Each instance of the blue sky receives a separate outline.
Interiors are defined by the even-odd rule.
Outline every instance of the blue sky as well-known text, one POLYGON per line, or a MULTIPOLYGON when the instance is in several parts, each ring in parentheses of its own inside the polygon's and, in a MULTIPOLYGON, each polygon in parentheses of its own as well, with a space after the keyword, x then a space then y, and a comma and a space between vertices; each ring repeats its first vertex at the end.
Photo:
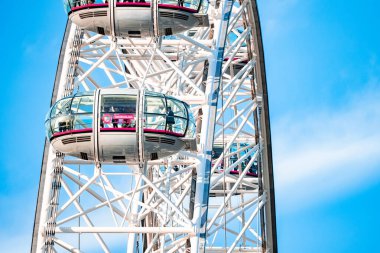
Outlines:
MULTIPOLYGON (((268 83, 274 160, 279 253, 350 252, 380 252, 377 240, 380 221, 378 217, 380 185, 380 59, 380 40, 378 11, 380 7, 380 2, 374 0, 352 1, 334 0, 259 0, 262 24, 268 83)), ((16 5, 9 0, 3 3, 6 10, 2 17, 5 24, 0 42, 2 50, 0 103, 4 107, 0 112, 3 123, 0 128, 0 181, 0 244, 5 252, 28 252, 30 247, 44 138, 44 118, 49 106, 61 42, 66 20, 61 1, 47 1, 38 5, 24 4, 16 5)))

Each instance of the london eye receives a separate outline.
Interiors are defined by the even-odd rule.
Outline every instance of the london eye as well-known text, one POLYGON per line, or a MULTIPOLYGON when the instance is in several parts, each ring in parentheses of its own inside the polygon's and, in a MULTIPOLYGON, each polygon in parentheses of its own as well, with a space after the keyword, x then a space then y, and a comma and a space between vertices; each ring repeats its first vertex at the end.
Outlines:
POLYGON ((86 1, 64 0, 64 6, 68 19, 62 44, 50 108, 48 108, 45 123, 46 135, 31 252, 266 252, 277 253, 275 206, 268 99, 263 50, 258 10, 256 0, 146 0, 110 1, 96 0, 86 1))

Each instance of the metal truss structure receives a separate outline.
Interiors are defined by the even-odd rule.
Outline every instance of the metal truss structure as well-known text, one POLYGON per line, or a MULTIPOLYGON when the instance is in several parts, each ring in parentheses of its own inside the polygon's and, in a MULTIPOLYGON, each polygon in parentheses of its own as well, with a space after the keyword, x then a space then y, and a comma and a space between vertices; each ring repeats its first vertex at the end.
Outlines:
POLYGON ((246 252, 277 252, 271 146, 265 72, 260 27, 256 0, 223 1, 211 1, 208 9, 209 27, 196 27, 184 33, 156 38, 137 38, 104 36, 83 30, 68 21, 62 46, 52 99, 52 104, 58 99, 80 91, 90 91, 99 88, 131 87, 159 92, 173 96, 190 104, 197 123, 196 151, 180 151, 177 155, 154 161, 145 161, 142 156, 139 163, 107 164, 67 157, 56 151, 46 142, 43 160, 31 252, 246 252), (213 158, 213 149, 217 146, 223 150, 218 158, 213 158), (254 166, 258 166, 258 176, 246 175, 254 166), (232 175, 231 170, 240 172, 232 175))

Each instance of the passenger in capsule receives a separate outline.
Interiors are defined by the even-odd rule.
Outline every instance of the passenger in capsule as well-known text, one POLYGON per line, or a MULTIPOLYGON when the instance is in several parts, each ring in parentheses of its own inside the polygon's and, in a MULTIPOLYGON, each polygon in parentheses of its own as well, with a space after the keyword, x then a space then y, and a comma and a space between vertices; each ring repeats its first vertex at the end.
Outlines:
POLYGON ((168 126, 168 131, 173 131, 172 126, 174 124, 175 124, 174 114, 172 110, 171 111, 171 107, 167 107, 167 111, 166 122, 168 126))
POLYGON ((59 132, 63 132, 71 130, 71 124, 72 126, 71 120, 72 122, 70 107, 66 104, 58 114, 59 116, 60 114, 60 118, 58 121, 58 130, 59 132))
POLYGON ((113 128, 118 128, 118 121, 120 120, 116 119, 115 120, 115 115, 114 113, 118 111, 117 106, 116 108, 113 106, 111 106, 110 109, 109 113, 110 111, 112 114, 112 120, 113 128))
POLYGON ((74 6, 77 7, 87 4, 87 1, 79 0, 75 1, 74 2, 74 6))
POLYGON ((72 124, 71 122, 72 120, 70 116, 71 115, 69 115, 65 116, 61 117, 61 118, 58 123, 59 132, 63 132, 67 131, 72 130, 71 128, 72 124))
POLYGON ((59 122, 58 124, 59 128, 59 132, 62 132, 67 131, 67 127, 66 122, 59 122))

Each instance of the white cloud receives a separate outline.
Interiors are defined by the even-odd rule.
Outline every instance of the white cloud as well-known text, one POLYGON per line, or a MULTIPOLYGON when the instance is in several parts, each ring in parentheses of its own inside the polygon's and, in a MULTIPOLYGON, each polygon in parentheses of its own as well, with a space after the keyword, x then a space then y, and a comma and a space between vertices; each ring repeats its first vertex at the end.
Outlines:
POLYGON ((272 122, 272 136, 275 172, 275 178, 277 199, 281 207, 290 210, 298 209, 310 205, 317 204, 324 201, 330 201, 358 190, 380 179, 380 130, 380 90, 372 87, 370 90, 351 96, 343 108, 319 108, 314 111, 304 112, 297 114, 293 113, 285 116, 277 122, 272 122))

